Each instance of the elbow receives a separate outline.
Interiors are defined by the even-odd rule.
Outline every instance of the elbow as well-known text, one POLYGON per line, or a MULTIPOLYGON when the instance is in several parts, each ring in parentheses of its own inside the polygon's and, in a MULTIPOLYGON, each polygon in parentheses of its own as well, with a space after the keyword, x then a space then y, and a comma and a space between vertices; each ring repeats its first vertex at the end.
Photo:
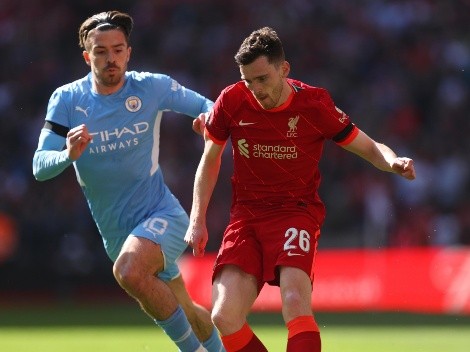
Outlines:
POLYGON ((47 180, 47 179, 43 173, 39 170, 33 167, 33 175, 35 179, 35 180, 39 181, 43 181, 47 180))
POLYGON ((34 173, 35 180, 40 182, 48 180, 46 179, 48 178, 43 177, 39 176, 41 175, 35 174, 34 173))
POLYGON ((46 172, 39 166, 39 162, 35 159, 37 158, 33 158, 32 172, 35 179, 35 180, 40 181, 44 181, 48 179, 46 172))

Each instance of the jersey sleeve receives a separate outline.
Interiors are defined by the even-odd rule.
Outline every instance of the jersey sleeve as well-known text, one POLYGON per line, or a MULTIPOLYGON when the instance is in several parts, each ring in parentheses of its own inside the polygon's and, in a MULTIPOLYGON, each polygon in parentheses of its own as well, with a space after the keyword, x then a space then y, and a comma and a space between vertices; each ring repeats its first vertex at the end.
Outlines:
POLYGON ((52 131, 45 128, 42 128, 40 135, 37 149, 35 152, 33 158, 33 174, 37 180, 41 181, 53 178, 64 171, 69 166, 72 164, 72 160, 68 157, 67 150, 63 149, 66 140, 52 131))
POLYGON ((38 181, 46 180, 55 177, 66 169, 73 162, 69 158, 67 152, 64 148, 67 134, 69 130, 69 110, 66 103, 67 99, 67 94, 59 87, 51 96, 48 104, 44 127, 42 129, 39 138, 38 145, 33 157, 33 174, 38 181))
POLYGON ((216 101, 213 107, 212 111, 208 117, 205 127, 207 132, 209 136, 214 142, 218 144, 222 144, 228 139, 230 134, 227 121, 228 121, 227 110, 225 106, 227 98, 225 89, 219 96, 216 101))
POLYGON ((67 105, 67 101, 69 101, 69 96, 63 89, 59 88, 60 89, 55 90, 49 99, 46 116, 45 120, 64 127, 68 129, 70 128, 69 116, 70 114, 70 109, 67 105))
POLYGON ((335 136, 333 137, 333 141, 342 146, 343 146, 347 145, 353 141, 358 134, 359 130, 351 121, 342 131, 335 136))
POLYGON ((160 87, 165 86, 165 91, 164 98, 161 103, 162 109, 176 112, 193 117, 194 118, 198 116, 202 113, 209 112, 212 108, 214 103, 209 99, 196 92, 181 85, 177 81, 170 77, 165 75, 155 75, 156 81, 160 87))
POLYGON ((319 94, 320 94, 319 100, 321 105, 321 113, 324 135, 328 139, 332 139, 336 144, 345 145, 351 142, 359 132, 358 128, 354 124, 350 119, 350 117, 339 108, 335 104, 328 91, 321 89, 319 94))

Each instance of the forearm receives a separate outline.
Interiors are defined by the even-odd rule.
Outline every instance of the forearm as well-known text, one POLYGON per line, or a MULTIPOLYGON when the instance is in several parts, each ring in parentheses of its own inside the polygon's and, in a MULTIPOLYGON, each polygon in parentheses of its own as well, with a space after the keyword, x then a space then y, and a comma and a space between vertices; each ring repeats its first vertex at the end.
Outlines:
POLYGON ((397 158, 396 153, 387 146, 383 144, 375 142, 375 147, 371 156, 368 160, 373 165, 377 168, 383 171, 390 172, 395 172, 392 168, 393 161, 397 158))
POLYGON ((72 164, 72 160, 69 159, 68 155, 66 150, 61 151, 49 150, 41 150, 35 152, 33 159, 33 174, 37 181, 42 181, 47 180, 52 178, 58 175, 63 172, 66 168, 72 164))
POLYGON ((193 197, 193 201, 190 218, 192 222, 201 222, 205 224, 207 209, 216 184, 220 168, 220 159, 218 160, 208 161, 207 158, 203 157, 198 167, 195 178, 193 197))
POLYGON ((63 150, 65 143, 65 138, 58 135, 47 129, 42 129, 39 139, 38 147, 33 157, 33 174, 36 179, 40 181, 46 180, 56 176, 65 170, 72 162, 69 157, 67 150, 63 150))
POLYGON ((359 131, 357 137, 349 144, 342 147, 347 150, 354 153, 367 161, 380 170, 390 172, 394 172, 392 168, 393 161, 397 157, 395 153, 387 146, 383 144, 377 142, 372 139, 368 136, 362 131, 359 131))

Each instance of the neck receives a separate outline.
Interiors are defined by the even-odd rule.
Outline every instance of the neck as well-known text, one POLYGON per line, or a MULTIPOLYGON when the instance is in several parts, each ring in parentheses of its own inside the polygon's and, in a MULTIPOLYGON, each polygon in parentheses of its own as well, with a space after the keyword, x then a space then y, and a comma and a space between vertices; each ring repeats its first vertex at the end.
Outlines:
POLYGON ((105 84, 101 83, 93 74, 92 81, 92 90, 101 95, 110 95, 120 90, 123 86, 125 82, 125 77, 123 76, 120 81, 114 84, 105 84))
POLYGON ((287 80, 284 80, 281 89, 280 97, 275 107, 278 107, 285 103, 288 99, 292 91, 292 90, 287 80))

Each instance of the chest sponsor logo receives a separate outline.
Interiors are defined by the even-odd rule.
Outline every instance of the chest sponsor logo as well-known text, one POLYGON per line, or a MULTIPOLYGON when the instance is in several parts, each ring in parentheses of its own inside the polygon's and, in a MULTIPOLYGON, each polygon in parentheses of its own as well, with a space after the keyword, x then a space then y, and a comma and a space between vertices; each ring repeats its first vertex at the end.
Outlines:
POLYGON ((118 128, 89 133, 93 136, 93 138, 89 146, 89 150, 90 154, 98 154, 128 148, 139 144, 139 135, 146 133, 149 129, 150 125, 146 122, 139 122, 141 123, 136 123, 128 127, 118 128))
POLYGON ((237 143, 238 149, 240 154, 244 157, 248 159, 250 158, 269 159, 283 160, 288 159, 296 159, 299 155, 295 146, 269 145, 257 144, 250 145, 245 139, 240 139, 237 143))

